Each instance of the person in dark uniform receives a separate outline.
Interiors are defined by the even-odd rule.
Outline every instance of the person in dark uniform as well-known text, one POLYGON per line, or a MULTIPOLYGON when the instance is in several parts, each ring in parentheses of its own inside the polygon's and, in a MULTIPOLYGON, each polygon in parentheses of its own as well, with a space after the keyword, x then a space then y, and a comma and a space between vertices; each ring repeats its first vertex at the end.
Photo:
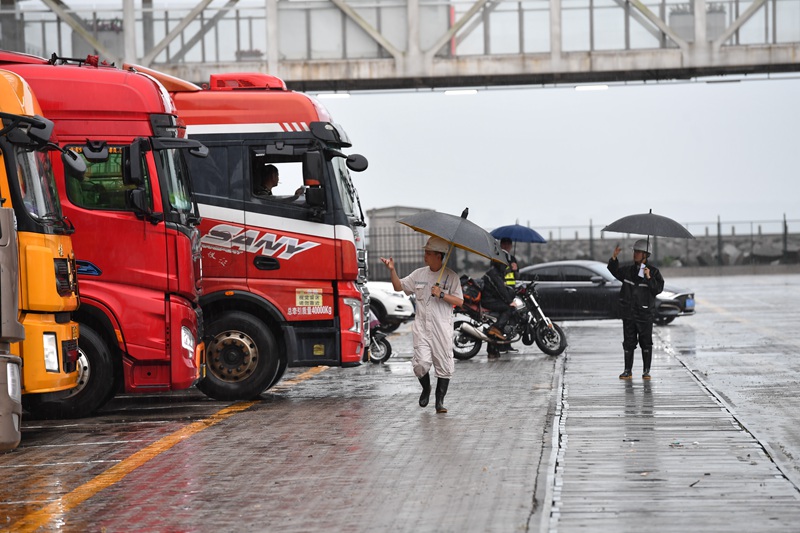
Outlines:
MULTIPOLYGON (((513 241, 507 237, 503 237, 500 241, 501 248, 505 254, 508 266, 505 268, 504 275, 504 280, 505 284, 513 289, 516 285, 516 278, 519 270, 516 257, 511 253, 513 241)), ((518 353, 518 350, 510 344, 502 344, 497 346, 497 351, 501 353, 518 353)))
MULTIPOLYGON (((483 277, 483 286, 481 298, 481 306, 491 311, 498 313, 498 317, 495 323, 488 329, 487 334, 501 341, 506 341, 503 329, 513 314, 514 308, 511 304, 515 298, 513 288, 505 284, 504 273, 507 265, 494 261, 483 277)), ((490 345, 488 351, 489 359, 496 359, 499 355, 499 346, 494 348, 490 345)))
POLYGON ((511 253, 512 245, 512 239, 505 237, 500 240, 501 249, 505 252, 508 265, 505 271, 505 284, 514 287, 516 284, 516 277, 518 273, 518 265, 516 257, 511 253))
POLYGON ((657 268, 646 263, 650 254, 649 241, 641 239, 634 242, 633 255, 634 264, 620 267, 617 257, 621 250, 619 246, 615 247, 613 254, 608 263, 607 268, 614 277, 622 282, 620 293, 620 312, 623 323, 624 370, 619 379, 631 379, 634 355, 634 351, 638 343, 642 353, 643 369, 642 378, 649 381, 652 357, 652 332, 655 310, 656 296, 663 291, 664 279, 657 268))

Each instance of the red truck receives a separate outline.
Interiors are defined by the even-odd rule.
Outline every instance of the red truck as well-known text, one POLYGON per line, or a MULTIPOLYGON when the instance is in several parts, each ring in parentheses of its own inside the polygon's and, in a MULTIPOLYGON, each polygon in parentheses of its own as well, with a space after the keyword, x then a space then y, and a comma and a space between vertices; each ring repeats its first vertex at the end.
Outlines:
POLYGON ((252 398, 279 381, 287 366, 360 365, 367 342, 364 318, 365 255, 362 236, 365 222, 350 171, 364 171, 368 163, 363 156, 341 152, 352 146, 342 127, 334 123, 326 109, 310 96, 288 90, 282 80, 265 74, 237 73, 212 75, 208 89, 179 79, 148 70, 171 94, 189 138, 201 141, 209 150, 209 159, 190 165, 194 190, 200 208, 203 269, 201 304, 205 321, 208 375, 197 386, 209 396, 219 399, 252 398))
POLYGON ((47 416, 73 417, 89 415, 119 392, 159 392, 192 387, 203 373, 204 345, 200 342, 202 322, 199 295, 201 264, 198 208, 192 197, 185 152, 202 156, 207 152, 200 142, 179 137, 176 111, 167 91, 150 76, 98 63, 96 56, 78 60, 53 57, 49 60, 12 52, 0 52, 0 67, 21 75, 35 91, 44 113, 54 124, 59 144, 81 153, 88 167, 83 179, 65 173, 58 157, 51 157, 63 212, 76 229, 72 237, 77 260, 81 305, 73 317, 79 324, 79 386, 34 405, 34 409, 47 416))

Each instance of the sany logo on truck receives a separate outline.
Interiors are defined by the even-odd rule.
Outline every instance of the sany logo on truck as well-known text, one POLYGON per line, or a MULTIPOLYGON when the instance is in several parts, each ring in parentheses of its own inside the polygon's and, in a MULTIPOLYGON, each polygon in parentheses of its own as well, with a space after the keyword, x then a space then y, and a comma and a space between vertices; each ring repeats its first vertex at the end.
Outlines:
POLYGON ((275 233, 261 232, 254 230, 243 231, 242 227, 224 224, 215 225, 201 240, 202 245, 236 253, 246 252, 257 253, 270 257, 274 256, 283 248, 282 252, 276 257, 280 259, 289 259, 295 255, 320 245, 318 242, 308 241, 300 243, 298 239, 284 236, 279 237, 275 233))

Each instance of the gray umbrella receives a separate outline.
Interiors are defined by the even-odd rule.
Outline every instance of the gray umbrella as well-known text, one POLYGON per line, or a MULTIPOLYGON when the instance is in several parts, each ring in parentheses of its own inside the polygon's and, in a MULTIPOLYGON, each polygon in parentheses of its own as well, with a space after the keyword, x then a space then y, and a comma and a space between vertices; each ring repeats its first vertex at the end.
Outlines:
POLYGON ((619 219, 604 227, 601 231, 608 231, 622 233, 629 233, 649 236, 655 236, 694 239, 694 236, 684 227, 681 224, 670 218, 654 214, 651 209, 649 213, 629 215, 619 219))
MULTIPOLYGON (((453 247, 457 247, 482 256, 493 261, 497 261, 505 264, 504 254, 498 244, 497 240, 488 232, 467 219, 468 209, 465 209, 460 217, 453 215, 432 211, 421 212, 396 221, 414 230, 427 235, 438 237, 446 241, 453 247)), ((449 258, 450 250, 447 255, 449 258)))

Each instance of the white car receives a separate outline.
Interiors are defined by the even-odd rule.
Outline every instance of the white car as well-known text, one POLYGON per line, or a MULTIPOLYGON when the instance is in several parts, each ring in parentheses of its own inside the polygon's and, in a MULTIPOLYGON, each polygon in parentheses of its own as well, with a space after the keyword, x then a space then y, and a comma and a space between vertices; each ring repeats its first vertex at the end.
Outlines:
POLYGON ((373 312, 381 323, 381 329, 385 331, 394 331, 403 323, 413 320, 415 316, 415 303, 412 297, 402 292, 395 291, 390 282, 370 281, 366 283, 370 298, 369 305, 373 312))

